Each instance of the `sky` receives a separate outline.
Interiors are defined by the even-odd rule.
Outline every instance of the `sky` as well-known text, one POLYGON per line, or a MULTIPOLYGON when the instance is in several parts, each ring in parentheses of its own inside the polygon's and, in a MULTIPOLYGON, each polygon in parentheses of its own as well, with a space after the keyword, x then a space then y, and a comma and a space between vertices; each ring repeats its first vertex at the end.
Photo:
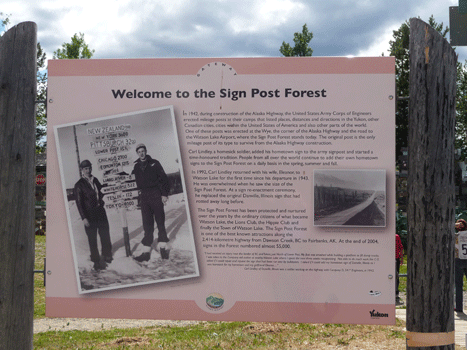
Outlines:
MULTIPOLYGON (((392 38, 392 33, 405 21, 416 16, 427 22, 431 14, 437 21, 449 26, 449 6, 458 6, 458 0, 394 0, 390 1, 384 0, 244 0, 238 1, 216 0, 78 0, 9 0, 0 5, 0 11, 10 16, 9 28, 21 22, 32 21, 38 25, 38 39, 50 60, 55 52, 76 33, 84 33, 86 41, 95 52, 93 58, 212 57, 281 57, 279 49, 283 41, 293 44, 293 34, 300 31, 305 23, 314 36, 310 44, 314 56, 375 56, 388 55, 389 42, 392 38)), ((467 47, 458 47, 459 61, 464 62, 467 58, 467 47)))

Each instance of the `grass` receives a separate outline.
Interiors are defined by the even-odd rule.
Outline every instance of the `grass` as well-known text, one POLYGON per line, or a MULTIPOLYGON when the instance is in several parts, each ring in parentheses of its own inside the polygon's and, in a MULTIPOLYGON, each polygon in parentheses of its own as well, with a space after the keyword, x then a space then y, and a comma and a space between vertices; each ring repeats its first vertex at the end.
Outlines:
MULTIPOLYGON (((201 349, 282 349, 359 349, 363 350, 376 349, 406 349, 405 340, 405 322, 398 320, 395 326, 386 326, 352 325, 332 324, 263 323, 243 322, 201 322, 197 324, 183 327, 160 326, 156 327, 100 330, 96 331, 51 331, 34 334, 34 349, 95 349, 201 349)), ((35 274, 35 294, 34 319, 45 318, 45 290, 42 274, 35 274)), ((45 253, 45 236, 36 236, 36 245, 35 270, 43 270, 45 253)), ((401 278, 401 292, 406 290, 406 278, 401 278)), ((403 265, 400 273, 405 273, 407 265, 403 265)), ((457 345, 455 349, 463 349, 457 345)))
MULTIPOLYGON (((44 278, 43 274, 35 273, 34 276, 34 318, 41 318, 45 317, 45 293, 44 278)), ((44 270, 45 246, 46 237, 44 234, 43 236, 37 235, 35 238, 35 270, 44 270)))
MULTIPOLYGON (((407 277, 400 277, 399 282, 399 291, 402 292, 406 293, 407 289, 407 277)), ((400 267, 400 274, 407 274, 407 255, 404 255, 404 262, 400 267)))
POLYGON ((204 322, 186 327, 157 327, 122 329, 92 332, 75 331, 59 332, 48 332, 36 334, 34 340, 35 349, 233 349, 329 349, 342 348, 375 349, 375 343, 382 349, 405 349, 405 334, 402 321, 398 321, 395 326, 381 326, 317 324, 272 323, 227 322, 204 322))
MULTIPOLYGON (((407 289, 407 277, 401 277, 400 280, 399 287, 399 291, 402 292, 406 293, 407 289)), ((403 263, 400 267, 400 274, 407 274, 407 265, 406 263, 407 259, 407 255, 405 255, 404 258, 404 265, 403 263)), ((463 284, 463 290, 466 291, 467 291, 467 279, 464 275, 463 284)))

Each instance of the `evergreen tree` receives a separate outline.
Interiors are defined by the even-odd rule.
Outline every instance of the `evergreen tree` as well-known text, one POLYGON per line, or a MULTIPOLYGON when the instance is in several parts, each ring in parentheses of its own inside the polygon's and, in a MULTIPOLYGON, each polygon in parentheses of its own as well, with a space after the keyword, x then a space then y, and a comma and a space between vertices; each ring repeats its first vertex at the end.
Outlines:
MULTIPOLYGON (((396 86, 397 96, 402 97, 409 97, 409 88, 410 62, 409 51, 410 29, 410 24, 408 20, 402 24, 398 30, 393 31, 393 40, 390 40, 390 50, 389 48, 390 55, 395 57, 396 61, 396 86)), ((408 99, 398 100, 396 107, 396 155, 397 157, 401 155, 401 148, 408 146, 408 127, 409 101, 408 99)), ((432 15, 429 19, 428 24, 441 34, 444 38, 449 31, 449 27, 444 27, 443 23, 437 23, 432 15)))
POLYGON ((40 43, 37 43, 37 93, 36 102, 37 100, 36 109, 36 153, 40 153, 45 152, 47 143, 44 139, 46 135, 47 129, 46 109, 45 108, 46 104, 47 78, 47 72, 45 68, 46 59, 46 55, 42 48, 40 43))
POLYGON ((312 56, 313 50, 309 46, 310 41, 313 37, 313 33, 309 31, 305 23, 302 28, 302 32, 296 32, 294 35, 294 47, 287 43, 283 42, 279 50, 285 57, 302 56, 312 56))
POLYGON ((75 34, 71 39, 71 43, 63 43, 61 48, 57 49, 54 53, 53 58, 56 59, 88 59, 92 57, 95 51, 90 49, 87 43, 84 41, 84 33, 75 34))
MULTIPOLYGON (((53 59, 88 59, 92 57, 95 51, 90 49, 87 43, 85 42, 83 33, 80 33, 73 36, 70 43, 63 43, 61 48, 54 51, 53 59)), ((38 42, 37 51, 37 101, 45 101, 47 88, 47 73, 45 70, 46 55, 41 46, 38 42)), ((47 143, 44 139, 47 131, 47 120, 45 107, 45 103, 38 103, 36 113, 36 152, 40 153, 46 150, 47 143)))

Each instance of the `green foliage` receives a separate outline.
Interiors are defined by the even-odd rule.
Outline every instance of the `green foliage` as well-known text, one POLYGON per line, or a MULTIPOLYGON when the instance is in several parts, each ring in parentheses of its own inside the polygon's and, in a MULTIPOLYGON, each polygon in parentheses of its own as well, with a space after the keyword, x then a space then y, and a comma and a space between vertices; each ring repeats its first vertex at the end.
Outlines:
POLYGON ((397 211, 396 212, 396 233, 400 236, 402 243, 404 247, 404 251, 407 251, 407 217, 403 215, 403 211, 399 210, 397 211))
POLYGON ((2 12, 0 12, 0 19, 1 27, 3 27, 3 32, 0 32, 0 36, 2 35, 5 30, 6 32, 7 27, 10 22, 9 16, 10 18, 11 14, 6 14, 2 12))
POLYGON ((285 57, 304 56, 312 56, 313 50, 309 46, 310 41, 313 37, 313 33, 309 31, 305 23, 302 28, 302 32, 296 32, 294 35, 294 47, 287 43, 283 42, 279 50, 285 57))
POLYGON ((41 46, 40 43, 37 43, 37 90, 36 101, 44 101, 36 103, 36 153, 40 153, 45 151, 46 147, 46 141, 43 140, 46 135, 47 129, 47 120, 46 116, 45 103, 47 87, 47 73, 45 69, 46 55, 41 46))
MULTIPOLYGON (((47 73, 45 64, 46 62, 46 55, 39 42, 37 45, 37 95, 36 100, 39 101, 36 106, 36 153, 46 152, 47 143, 45 139, 47 131, 47 120, 45 104, 47 89, 47 73)), ((92 57, 95 51, 90 49, 88 45, 85 41, 83 32, 73 36, 70 43, 63 43, 61 48, 54 52, 53 59, 88 59, 92 57)))
MULTIPOLYGON (((409 76, 410 72, 409 61, 409 46, 410 24, 407 20, 399 29, 393 32, 393 40, 389 41, 390 47, 390 55, 396 57, 396 78, 397 96, 409 96, 409 76)), ((458 63, 457 68, 457 84, 456 107, 456 142, 455 147, 462 150, 461 160, 466 158, 467 154, 467 141, 466 137, 467 131, 467 60, 464 64, 458 63)), ((409 104, 408 100, 399 100, 397 104, 396 113, 396 145, 397 157, 401 154, 401 147, 407 147, 409 104)), ((449 33, 449 28, 442 23, 437 23, 432 15, 427 22, 431 26, 444 37, 449 33)))
MULTIPOLYGON (((37 43, 37 88, 36 101, 45 101, 47 84, 47 74, 45 69, 46 55, 41 46, 40 43, 37 43)), ((46 145, 44 138, 46 134, 46 127, 47 125, 45 109, 45 103, 36 103, 36 133, 35 137, 36 141, 36 154, 45 151, 46 145)), ((0 22, 6 31, 7 27, 10 22, 10 17, 11 15, 0 12, 0 22)), ((0 32, 0 36, 5 32, 0 32)))
MULTIPOLYGON (((390 55, 395 57, 396 89, 397 96, 409 96, 409 35, 410 33, 409 22, 404 22, 398 30, 392 32, 394 40, 389 41, 390 47, 390 55)), ((409 107, 408 100, 399 100, 396 105, 396 156, 401 155, 401 147, 407 147, 408 141, 408 111, 409 107)))
POLYGON ((461 154, 460 160, 464 160, 467 156, 467 141, 466 137, 467 133, 467 61, 462 64, 458 61, 457 68, 457 83, 456 106, 456 132, 455 149, 461 149, 462 153, 461 154))
MULTIPOLYGON (((399 290, 400 292, 405 293, 407 292, 407 278, 405 277, 400 277, 399 290)), ((399 270, 400 275, 407 275, 407 254, 404 255, 403 263, 401 263, 400 268, 400 272, 399 270)), ((405 306, 401 307, 404 308, 405 308, 405 306)))
MULTIPOLYGON (((45 293, 44 278, 43 274, 35 273, 34 276, 34 319, 41 318, 45 317, 45 293)), ((44 262, 46 250, 46 236, 41 236, 35 235, 35 264, 34 269, 39 271, 44 269, 44 262)))
POLYGON ((455 220, 463 219, 467 221, 467 211, 465 211, 459 208, 456 208, 455 215, 455 220))
MULTIPOLYGON (((402 24, 398 30, 393 31, 393 39, 389 43, 390 47, 389 51, 391 56, 394 56, 396 61, 396 86, 397 96, 402 97, 409 97, 409 83, 410 65, 409 52, 410 22, 407 21, 402 24)), ((408 100, 398 100, 396 107, 396 156, 402 155, 401 148, 408 146, 408 126, 409 104, 408 100)), ((428 24, 441 34, 444 38, 449 31, 448 27, 444 27, 443 23, 437 23, 432 15, 429 19, 428 24)))
POLYGON ((90 49, 89 48, 84 39, 84 33, 80 33, 78 34, 74 34, 72 38, 70 43, 63 43, 61 50, 60 48, 54 51, 53 59, 88 59, 92 57, 95 51, 90 49))

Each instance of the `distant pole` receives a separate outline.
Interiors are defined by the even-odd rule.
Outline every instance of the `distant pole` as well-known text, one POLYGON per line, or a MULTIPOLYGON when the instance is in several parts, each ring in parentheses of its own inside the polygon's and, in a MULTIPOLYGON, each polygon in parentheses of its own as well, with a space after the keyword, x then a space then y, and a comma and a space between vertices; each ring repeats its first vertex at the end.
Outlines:
POLYGON ((410 73, 408 194, 408 253, 407 320, 407 349, 454 349, 454 299, 453 295, 454 275, 454 221, 455 217, 454 176, 454 135, 457 55, 447 41, 435 30, 419 19, 412 18, 410 22, 410 73))
POLYGON ((78 143, 77 135, 76 130, 76 125, 74 125, 73 128, 74 137, 75 145, 76 152, 77 156, 78 170, 79 174, 78 178, 80 179, 82 175, 81 173, 80 162, 81 164, 80 157, 78 143))
POLYGON ((37 25, 31 22, 24 22, 8 30, 0 39, 0 217, 0 349, 33 349, 33 316, 34 302, 33 298, 34 244, 34 213, 35 185, 34 181, 35 171, 35 117, 37 25))

